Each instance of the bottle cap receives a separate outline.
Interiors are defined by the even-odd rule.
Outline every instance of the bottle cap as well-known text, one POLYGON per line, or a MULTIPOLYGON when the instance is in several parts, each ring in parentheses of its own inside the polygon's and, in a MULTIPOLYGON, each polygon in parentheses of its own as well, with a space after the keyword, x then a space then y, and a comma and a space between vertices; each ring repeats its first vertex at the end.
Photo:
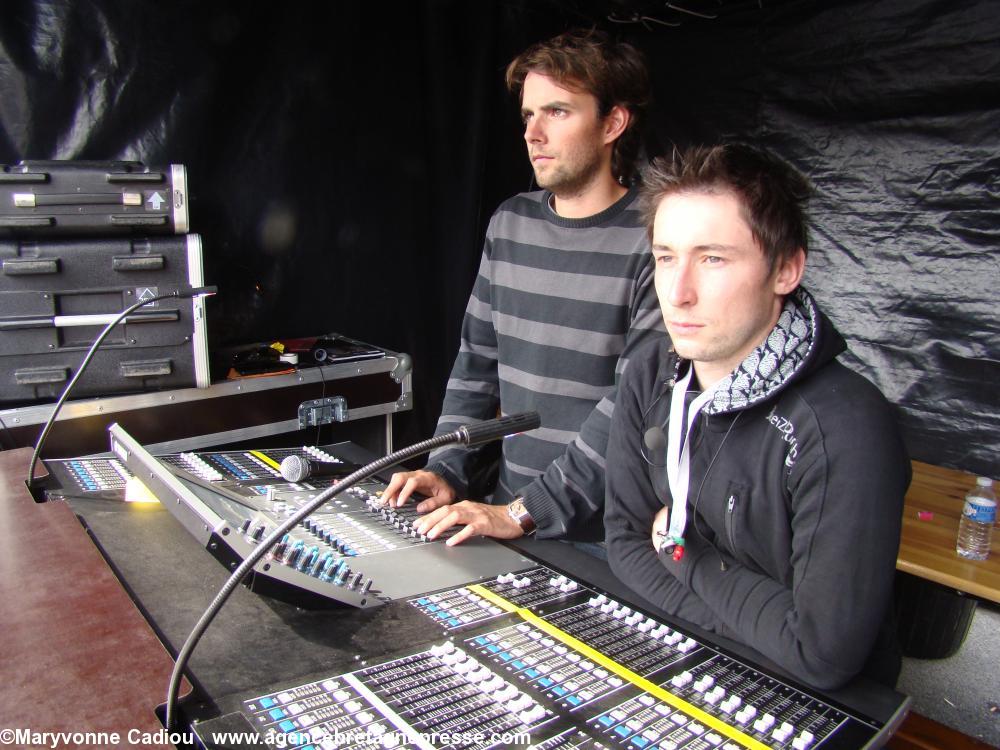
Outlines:
POLYGON ((977 477, 977 486, 987 487, 992 486, 993 482, 992 478, 984 477, 977 477))

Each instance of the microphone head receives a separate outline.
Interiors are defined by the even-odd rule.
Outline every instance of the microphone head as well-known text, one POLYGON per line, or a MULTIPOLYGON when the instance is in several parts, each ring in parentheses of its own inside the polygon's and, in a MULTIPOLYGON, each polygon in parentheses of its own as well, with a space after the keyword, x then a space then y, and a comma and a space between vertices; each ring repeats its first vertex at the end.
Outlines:
POLYGON ((310 469, 308 460, 302 458, 296 455, 291 455, 282 460, 280 467, 280 473, 285 480, 292 483, 297 483, 305 479, 309 476, 310 469))
POLYGON ((460 427, 457 432, 461 436, 460 441, 466 445, 476 445, 538 428, 541 424, 540 417, 537 412, 522 412, 460 427))
POLYGON ((665 435, 662 429, 656 425, 646 430, 643 437, 644 443, 649 453, 653 455, 666 451, 666 442, 665 435))

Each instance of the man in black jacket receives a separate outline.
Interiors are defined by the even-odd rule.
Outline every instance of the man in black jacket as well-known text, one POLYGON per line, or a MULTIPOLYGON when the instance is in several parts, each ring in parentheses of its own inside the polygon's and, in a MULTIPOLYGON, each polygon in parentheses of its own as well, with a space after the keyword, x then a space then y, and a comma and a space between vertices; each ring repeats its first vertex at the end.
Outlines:
POLYGON ((891 594, 909 464, 887 401, 871 383, 834 360, 846 344, 801 284, 807 249, 805 205, 810 187, 803 176, 778 158, 750 146, 730 144, 657 161, 646 177, 644 201, 656 265, 655 286, 672 344, 658 341, 636 353, 619 389, 608 447, 606 521, 609 560, 618 577, 658 607, 706 629, 748 644, 808 684, 825 689, 841 685, 861 671, 892 685, 901 664, 891 628, 891 594))

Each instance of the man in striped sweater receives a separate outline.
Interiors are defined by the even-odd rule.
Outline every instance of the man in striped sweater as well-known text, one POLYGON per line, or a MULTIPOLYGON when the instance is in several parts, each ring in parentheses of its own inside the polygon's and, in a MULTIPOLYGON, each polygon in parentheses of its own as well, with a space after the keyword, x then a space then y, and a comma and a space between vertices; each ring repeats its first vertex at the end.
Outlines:
POLYGON ((616 383, 631 351, 650 335, 664 335, 652 281, 651 253, 632 184, 641 118, 648 99, 648 74, 639 53, 628 44, 614 42, 601 32, 570 32, 529 48, 508 66, 507 87, 520 98, 528 153, 540 191, 516 195, 499 206, 488 227, 480 268, 464 317, 460 350, 450 376, 436 435, 497 415, 532 410, 541 414, 541 428, 504 440, 497 481, 485 493, 485 503, 465 500, 488 455, 480 448, 447 447, 432 453, 425 470, 395 473, 383 496, 388 504, 400 506, 415 492, 427 496, 416 508, 425 514, 415 527, 433 539, 454 525, 465 525, 447 541, 454 545, 475 534, 510 539, 537 530, 539 537, 603 540, 604 460, 616 383))

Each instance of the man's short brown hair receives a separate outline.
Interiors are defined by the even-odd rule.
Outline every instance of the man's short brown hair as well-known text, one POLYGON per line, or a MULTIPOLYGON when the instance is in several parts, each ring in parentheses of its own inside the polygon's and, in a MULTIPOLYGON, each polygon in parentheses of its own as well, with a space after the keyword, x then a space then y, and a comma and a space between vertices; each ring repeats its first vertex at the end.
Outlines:
POLYGON ((642 212, 651 240, 656 213, 663 199, 675 194, 706 193, 732 193, 739 200, 742 214, 755 240, 765 253, 772 271, 779 262, 791 258, 799 248, 808 252, 807 205, 812 188, 807 178, 791 165, 769 151, 743 143, 729 143, 712 147, 694 147, 682 152, 675 151, 672 157, 656 158, 644 172, 641 199, 642 212))
POLYGON ((534 44, 515 58, 506 69, 507 88, 520 99, 524 81, 528 73, 535 72, 552 78, 561 86, 572 91, 589 93, 596 98, 600 117, 606 117, 614 106, 621 105, 630 112, 630 120, 626 129, 614 144, 612 155, 612 174, 623 184, 631 183, 636 173, 636 161, 641 143, 641 134, 645 111, 650 99, 648 70, 641 53, 629 43, 613 41, 604 31, 579 29, 566 32, 546 41, 534 44))

